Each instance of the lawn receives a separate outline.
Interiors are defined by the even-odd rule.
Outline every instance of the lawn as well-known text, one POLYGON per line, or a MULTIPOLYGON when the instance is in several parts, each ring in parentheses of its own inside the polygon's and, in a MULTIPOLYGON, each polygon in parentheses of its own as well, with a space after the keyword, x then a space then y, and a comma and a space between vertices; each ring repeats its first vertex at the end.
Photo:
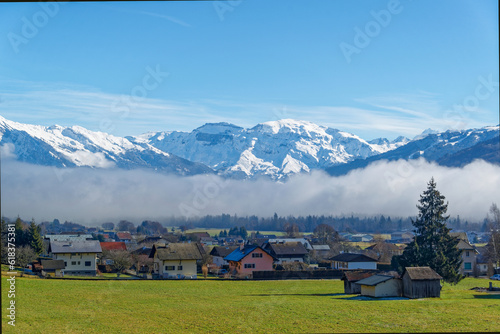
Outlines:
POLYGON ((468 278, 456 286, 444 285, 441 298, 414 300, 354 300, 352 295, 343 295, 343 281, 335 280, 252 281, 227 281, 209 280, 187 281, 76 281, 32 279, 17 278, 16 287, 16 328, 8 326, 4 313, 8 304, 5 275, 2 279, 2 332, 7 333, 224 333, 232 332, 245 333, 269 333, 380 332, 411 332, 434 331, 447 332, 470 331, 498 331, 500 315, 499 299, 474 297, 489 295, 469 290, 475 286, 487 287, 489 280, 468 278))

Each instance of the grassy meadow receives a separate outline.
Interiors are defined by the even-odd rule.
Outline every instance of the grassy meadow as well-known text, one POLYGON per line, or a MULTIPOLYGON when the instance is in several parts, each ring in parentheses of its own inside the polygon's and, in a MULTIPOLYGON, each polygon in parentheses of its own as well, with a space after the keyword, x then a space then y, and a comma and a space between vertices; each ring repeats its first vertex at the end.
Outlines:
POLYGON ((353 295, 343 295, 343 282, 339 280, 239 281, 200 280, 196 281, 137 281, 101 280, 83 281, 16 278, 16 328, 7 325, 5 314, 8 301, 5 275, 2 280, 2 333, 226 333, 230 332, 247 333, 268 333, 381 332, 423 332, 498 331, 500 315, 499 299, 494 296, 470 290, 473 286, 486 287, 490 280, 467 278, 456 286, 444 285, 441 298, 414 300, 355 300, 353 295))

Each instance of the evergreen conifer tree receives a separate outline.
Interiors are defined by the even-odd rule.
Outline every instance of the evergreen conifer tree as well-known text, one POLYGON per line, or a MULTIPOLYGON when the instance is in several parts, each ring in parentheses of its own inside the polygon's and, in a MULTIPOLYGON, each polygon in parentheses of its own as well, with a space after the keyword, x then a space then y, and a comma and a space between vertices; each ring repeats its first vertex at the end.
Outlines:
POLYGON ((462 278, 459 272, 461 261, 461 252, 458 248, 458 238, 452 237, 449 233, 450 229, 445 225, 449 217, 445 215, 447 211, 448 203, 445 203, 445 198, 436 188, 436 184, 433 177, 428 184, 428 188, 420 196, 419 205, 417 205, 419 212, 417 219, 411 223, 415 226, 415 238, 405 249, 403 254, 399 260, 401 267, 422 266, 428 266, 435 270, 446 281, 453 284, 458 283, 462 278))
POLYGON ((42 238, 40 234, 39 228, 35 223, 34 219, 33 219, 30 225, 28 232, 29 243, 28 245, 32 247, 37 256, 41 254, 43 251, 43 242, 42 238))

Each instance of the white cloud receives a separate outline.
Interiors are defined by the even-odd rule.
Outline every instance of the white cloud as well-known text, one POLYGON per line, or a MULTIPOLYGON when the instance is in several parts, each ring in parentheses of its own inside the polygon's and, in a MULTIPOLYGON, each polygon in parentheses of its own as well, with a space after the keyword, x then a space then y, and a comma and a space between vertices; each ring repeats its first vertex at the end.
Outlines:
POLYGON ((10 161, 2 163, 2 213, 7 216, 34 217, 37 221, 59 219, 91 224, 111 220, 128 219, 137 222, 147 219, 157 219, 184 214, 198 215, 226 213, 244 215, 272 216, 275 211, 281 216, 317 214, 348 215, 352 214, 367 215, 413 216, 417 214, 416 203, 431 177, 435 178, 438 188, 449 202, 448 214, 466 219, 483 220, 491 204, 500 198, 500 167, 481 161, 477 161, 462 168, 449 168, 421 161, 377 162, 362 170, 357 170, 340 177, 332 177, 318 171, 305 175, 298 175, 283 183, 277 183, 267 180, 248 181, 226 180, 213 176, 196 176, 182 178, 140 170, 92 169, 60 169, 36 166, 10 161))

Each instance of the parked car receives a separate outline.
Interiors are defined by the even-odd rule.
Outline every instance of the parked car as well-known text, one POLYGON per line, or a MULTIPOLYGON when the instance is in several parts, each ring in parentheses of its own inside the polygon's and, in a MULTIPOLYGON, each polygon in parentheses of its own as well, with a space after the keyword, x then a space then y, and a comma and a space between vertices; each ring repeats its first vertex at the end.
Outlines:
POLYGON ((219 277, 223 277, 229 272, 225 269, 220 269, 218 275, 219 273, 219 277))
POLYGON ((496 274, 492 276, 489 278, 492 280, 500 280, 500 274, 496 274))

